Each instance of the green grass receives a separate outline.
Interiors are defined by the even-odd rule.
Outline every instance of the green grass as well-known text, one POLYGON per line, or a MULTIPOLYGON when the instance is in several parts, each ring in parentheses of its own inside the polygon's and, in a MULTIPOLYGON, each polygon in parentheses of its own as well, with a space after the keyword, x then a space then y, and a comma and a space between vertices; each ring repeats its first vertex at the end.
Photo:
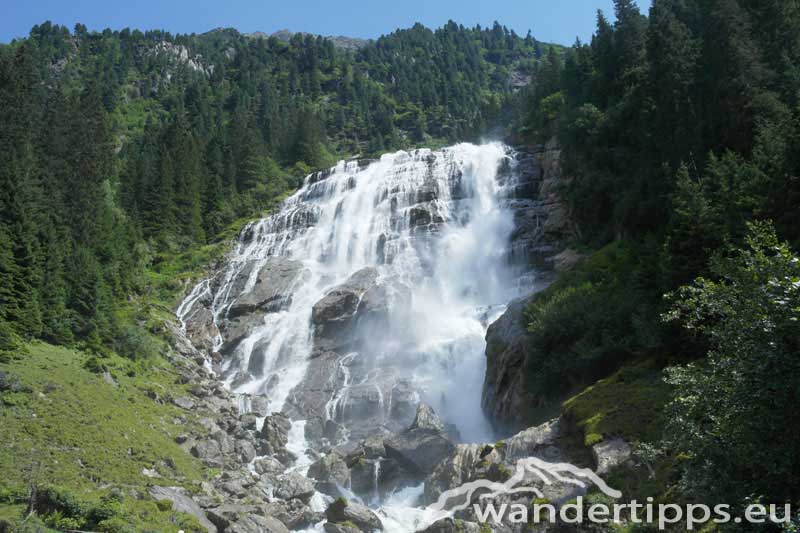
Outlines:
MULTIPOLYGON (((191 248, 180 252, 165 250, 157 253, 153 259, 151 267, 146 271, 146 285, 145 296, 150 303, 159 304, 170 309, 176 305, 180 297, 188 284, 197 281, 205 275, 210 265, 223 258, 230 248, 232 241, 236 238, 243 227, 255 217, 237 219, 222 231, 208 244, 191 248)), ((261 213, 265 216, 269 213, 261 213)))
POLYGON ((185 393, 184 386, 177 384, 175 371, 166 361, 159 359, 134 362, 113 355, 102 359, 118 384, 117 388, 84 367, 89 355, 70 349, 38 343, 27 346, 27 355, 0 366, 0 370, 18 381, 19 387, 0 393, 0 432, 2 436, 0 447, 0 496, 0 517, 9 519, 25 508, 19 502, 27 496, 29 486, 50 487, 76 500, 84 510, 100 505, 101 499, 117 489, 123 496, 115 508, 118 512, 113 518, 131 526, 136 531, 174 531, 176 523, 187 523, 187 517, 159 508, 147 494, 147 487, 153 484, 193 488, 205 477, 202 464, 174 443, 175 436, 190 429, 194 415, 165 402, 159 403, 149 397, 148 393, 155 390, 162 399, 185 393), (154 480, 141 474, 144 468, 155 469, 162 477, 154 480))
POLYGON ((564 416, 582 435, 585 446, 590 446, 607 438, 620 437, 629 442, 636 441, 657 442, 661 437, 661 431, 664 425, 663 409, 671 396, 671 388, 663 382, 661 369, 652 359, 624 366, 609 377, 601 380, 564 402, 562 410, 564 416))
POLYGON ((19 385, 0 394, 0 531, 4 522, 12 525, 14 531, 45 531, 88 528, 98 531, 143 532, 204 531, 194 519, 157 502, 148 495, 149 485, 182 486, 193 492, 200 482, 216 475, 174 442, 177 434, 203 431, 195 422, 201 414, 180 409, 170 403, 171 398, 188 394, 187 385, 181 384, 177 369, 161 355, 168 349, 168 333, 163 322, 175 319, 172 310, 188 286, 205 275, 210 265, 222 258, 248 219, 234 221, 209 244, 178 253, 166 247, 154 256, 151 267, 144 273, 143 290, 116 308, 117 320, 132 337, 119 344, 127 358, 111 352, 100 358, 73 349, 40 343, 27 344, 12 352, 13 356, 0 359, 0 370, 19 385), (31 485, 43 493, 52 494, 58 504, 47 512, 24 518, 31 485), (117 386, 105 381, 99 369, 108 369, 117 386), (143 469, 156 470, 161 477, 152 479, 142 474, 143 469))

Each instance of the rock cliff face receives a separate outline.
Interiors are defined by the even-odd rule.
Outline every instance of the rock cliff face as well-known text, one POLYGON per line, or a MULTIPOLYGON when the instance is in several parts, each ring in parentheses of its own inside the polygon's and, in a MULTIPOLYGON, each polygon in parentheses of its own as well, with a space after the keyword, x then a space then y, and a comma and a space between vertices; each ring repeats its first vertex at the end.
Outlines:
MULTIPOLYGON (((575 231, 567 209, 556 193, 564 181, 561 171, 559 147, 552 141, 546 145, 529 149, 518 156, 517 173, 520 177, 515 202, 518 206, 515 212, 515 228, 511 238, 515 255, 523 256, 538 265, 536 291, 544 288, 552 281, 555 271, 570 269, 580 258, 579 254, 566 248, 566 243, 575 237, 575 231)), ((501 430, 518 429, 524 426, 527 411, 536 406, 536 399, 525 391, 523 367, 529 342, 524 315, 525 308, 530 301, 531 296, 510 303, 504 314, 488 328, 486 353, 487 363, 482 398, 482 406, 494 426, 501 430)))

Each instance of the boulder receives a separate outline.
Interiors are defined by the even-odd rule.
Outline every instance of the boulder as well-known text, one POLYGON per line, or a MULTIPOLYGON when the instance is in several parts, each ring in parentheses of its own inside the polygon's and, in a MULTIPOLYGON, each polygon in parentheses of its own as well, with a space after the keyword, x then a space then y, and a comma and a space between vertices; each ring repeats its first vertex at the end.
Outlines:
POLYGON ((254 446, 250 441, 244 440, 238 440, 235 444, 235 450, 238 457, 241 463, 248 464, 255 458, 257 454, 256 450, 254 446))
POLYGON ((293 531, 307 528, 323 520, 324 514, 312 511, 310 507, 297 499, 287 501, 273 500, 265 505, 264 510, 267 516, 271 516, 279 520, 288 528, 293 531))
POLYGON ((224 461, 219 444, 213 440, 202 440, 194 444, 191 449, 190 452, 193 456, 201 460, 211 467, 221 467, 224 461))
POLYGON ((340 524, 347 523, 355 525, 361 531, 365 531, 370 532, 376 530, 382 530, 382 523, 378 516, 365 506, 341 497, 330 504, 327 509, 325 514, 328 521, 333 524, 340 524))
POLYGON ((317 489, 332 496, 340 496, 344 495, 340 488, 349 486, 350 480, 350 471, 342 456, 335 452, 331 452, 314 463, 309 467, 308 476, 317 481, 317 489))
POLYGON ((237 498, 243 498, 248 495, 251 489, 256 486, 256 478, 247 469, 225 470, 216 483, 217 488, 226 493, 237 498))
POLYGON ((211 352, 214 345, 214 340, 219 333, 212 311, 203 305, 209 306, 211 301, 199 301, 195 302, 190 312, 183 316, 186 332, 186 337, 191 341, 192 345, 207 352, 211 352))
POLYGON ((177 406, 183 409, 190 410, 194 408, 195 404, 191 398, 187 397, 180 397, 173 399, 173 403, 177 406))
POLYGON ((596 467, 595 471, 599 475, 603 475, 628 461, 631 455, 631 448, 625 441, 619 438, 604 440, 592 446, 592 453, 596 467))
POLYGON ((513 464, 519 459, 534 456, 550 462, 562 462, 566 460, 563 452, 558 445, 558 440, 562 435, 561 423, 559 419, 554 419, 539 425, 528 428, 503 441, 497 443, 502 449, 505 461, 513 464))
POLYGON ((291 420, 285 415, 281 413, 275 413, 265 418, 261 432, 261 438, 265 440, 264 450, 262 450, 262 455, 275 455, 284 450, 288 441, 288 435, 292 425, 291 420))
POLYGON ((225 431, 220 430, 211 434, 211 439, 218 443, 220 451, 222 455, 229 455, 234 453, 235 449, 235 442, 233 438, 225 431))
POLYGON ((345 282, 330 291, 312 307, 312 322, 314 326, 314 342, 316 351, 335 350, 352 342, 352 334, 359 305, 365 292, 375 285, 378 275, 377 270, 371 267, 367 267, 354 273, 345 282))
MULTIPOLYGON (((451 455, 446 459, 438 464, 431 474, 426 478, 424 488, 424 501, 429 504, 436 502, 441 494, 446 491, 478 479, 485 479, 489 464, 500 463, 502 459, 494 448, 488 445, 468 444, 459 444, 451 455), (484 448, 491 449, 484 453, 484 448)), ((461 502, 448 502, 449 506, 461 502)))
POLYGON ((242 428, 246 430, 250 430, 255 431, 257 428, 257 415, 250 413, 240 415, 239 420, 242 428))
POLYGON ((409 429, 422 429, 434 431, 441 433, 445 431, 445 425, 432 408, 426 404, 420 403, 417 409, 414 421, 412 423, 409 429))
POLYGON ((280 474, 285 470, 285 466, 281 462, 274 458, 269 456, 261 457, 256 460, 253 465, 256 472, 260 475, 267 475, 276 476, 280 474))
POLYGON ((289 531, 283 523, 273 517, 250 514, 242 517, 226 529, 226 533, 289 533, 289 531))
POLYGON ((418 533, 479 533, 482 531, 480 525, 476 523, 450 517, 449 517, 438 520, 424 529, 418 531, 418 533))
POLYGON ((424 477, 431 473, 440 462, 451 455, 455 448, 454 444, 449 440, 444 432, 444 426, 430 407, 421 405, 417 411, 417 416, 409 429, 399 434, 392 435, 384 440, 384 445, 387 457, 394 459, 403 467, 408 470, 414 475, 424 477))
POLYGON ((232 504, 228 503, 206 510, 206 514, 209 520, 221 531, 226 531, 229 526, 238 520, 244 515, 253 514, 258 514, 259 508, 254 505, 246 505, 232 504))
POLYGON ((217 527, 208 519, 203 511, 197 503, 191 499, 185 489, 178 487, 168 487, 152 486, 149 490, 150 495, 157 500, 167 500, 171 501, 173 510, 191 515, 210 533, 217 533, 217 527))
POLYGON ((360 458, 350 467, 350 490, 369 503, 375 496, 376 488, 376 465, 379 460, 371 460, 360 458))
POLYGON ((275 497, 285 500, 297 499, 307 504, 315 492, 315 487, 314 482, 303 476, 297 472, 291 472, 279 478, 275 486, 274 491, 275 497))

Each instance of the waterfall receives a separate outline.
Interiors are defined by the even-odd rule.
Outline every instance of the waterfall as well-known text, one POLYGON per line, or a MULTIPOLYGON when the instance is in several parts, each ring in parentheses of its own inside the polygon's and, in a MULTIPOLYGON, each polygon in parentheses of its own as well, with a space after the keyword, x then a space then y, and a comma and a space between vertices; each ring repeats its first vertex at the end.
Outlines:
POLYGON ((506 201, 513 196, 515 182, 510 149, 499 143, 476 145, 464 143, 439 150, 399 151, 368 162, 352 160, 307 177, 302 188, 285 201, 275 214, 244 227, 223 271, 197 285, 179 308, 180 319, 195 314, 198 303, 205 306, 211 317, 214 350, 222 353, 221 376, 235 393, 267 396, 271 411, 284 411, 296 421, 318 418, 342 426, 339 438, 363 436, 376 427, 401 428, 407 425, 419 400, 429 404, 469 442, 490 441, 494 436, 480 408, 480 397, 485 368, 485 335, 488 324, 503 312, 505 304, 520 294, 530 277, 523 266, 513 264, 510 237, 514 229, 513 212, 506 201))

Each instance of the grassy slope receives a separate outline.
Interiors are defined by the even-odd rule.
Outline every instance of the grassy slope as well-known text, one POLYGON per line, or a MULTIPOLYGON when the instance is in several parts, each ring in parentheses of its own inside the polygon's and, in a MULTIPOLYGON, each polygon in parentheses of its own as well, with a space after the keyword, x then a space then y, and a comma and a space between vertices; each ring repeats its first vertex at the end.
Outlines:
POLYGON ((78 529, 87 523, 71 522, 67 511, 22 520, 31 484, 42 490, 52 488, 59 497, 75 502, 83 519, 98 507, 112 516, 94 530, 123 531, 201 531, 193 519, 151 499, 146 493, 149 485, 181 486, 194 491, 201 481, 215 475, 174 442, 176 436, 189 430, 199 415, 173 406, 169 399, 187 394, 175 368, 165 357, 167 346, 163 321, 175 319, 171 311, 188 283, 202 276, 207 266, 223 256, 245 221, 235 222, 208 245, 177 254, 159 254, 146 274, 143 294, 130 299, 119 311, 120 318, 143 332, 148 350, 136 361, 113 354, 98 359, 74 349, 39 343, 27 345, 24 353, 0 365, 7 384, 0 393, 0 532, 3 519, 21 530, 39 531, 44 523, 63 529, 78 529), (91 359, 108 369, 117 386, 106 381, 102 374, 90 371, 86 365, 91 359), (153 479, 142 474, 143 469, 156 470, 161 477, 153 479), (120 495, 108 502, 109 495, 120 495))
POLYGON ((584 445, 590 446, 607 438, 621 437, 630 442, 635 441, 655 442, 660 439, 664 422, 663 408, 670 397, 670 388, 663 380, 661 368, 652 360, 632 363, 623 367, 608 378, 602 379, 566 401, 562 407, 562 413, 580 433, 584 440, 584 445))
MULTIPOLYGON (((39 343, 28 346, 28 353, 0 367, 17 390, 7 390, 0 395, 2 436, 0 451, 0 492, 12 506, 0 511, 0 516, 13 516, 25 508, 18 499, 26 496, 31 483, 40 488, 51 487, 73 498, 85 509, 99 504, 112 488, 120 489, 125 496, 145 495, 150 484, 192 487, 204 478, 203 466, 177 445, 174 438, 192 423, 191 416, 167 402, 158 403, 147 395, 155 390, 163 391, 161 397, 182 394, 183 386, 176 384, 174 372, 165 361, 149 361, 138 364, 114 356, 104 359, 118 385, 113 385, 84 367, 88 355, 70 349, 39 343), (144 468, 156 470, 161 478, 152 479, 142 474, 144 468)), ((123 496, 119 515, 137 531, 173 530, 175 524, 187 523, 186 518, 161 509, 154 502, 123 496)))

